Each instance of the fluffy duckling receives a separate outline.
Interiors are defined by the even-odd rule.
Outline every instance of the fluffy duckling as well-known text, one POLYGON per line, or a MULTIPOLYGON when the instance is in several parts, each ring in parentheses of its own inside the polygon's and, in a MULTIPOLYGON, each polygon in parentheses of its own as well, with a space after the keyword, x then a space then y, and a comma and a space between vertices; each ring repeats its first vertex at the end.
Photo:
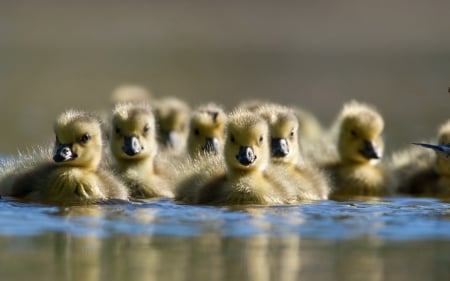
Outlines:
POLYGON ((299 200, 309 199, 313 200, 322 199, 328 199, 329 189, 327 180, 325 176, 321 171, 304 161, 300 161, 300 147, 298 141, 298 134, 299 122, 293 110, 280 105, 271 104, 267 104, 257 108, 256 111, 259 114, 268 122, 270 130, 271 158, 272 163, 285 171, 289 176, 284 179, 283 182, 286 188, 296 189, 292 192, 299 195, 299 200))
POLYGON ((166 197, 173 197, 171 175, 168 174, 170 168, 164 167, 163 162, 157 160, 158 146, 156 138, 156 124, 151 106, 131 104, 120 104, 115 107, 112 116, 110 146, 112 155, 114 159, 114 167, 123 180, 129 187, 131 196, 135 198, 166 197))
MULTIPOLYGON (((1 195, 18 197, 34 201, 64 204, 91 202, 110 199, 127 199, 128 195, 126 187, 110 173, 99 166, 102 156, 102 133, 99 119, 90 114, 74 110, 69 110, 62 113, 57 119, 54 126, 54 130, 56 137, 53 160, 38 155, 35 157, 43 157, 42 161, 36 160, 32 165, 22 164, 25 169, 16 171, 12 174, 4 176, 0 185, 1 195)), ((25 157, 23 161, 27 161, 34 156, 25 157)))
MULTIPOLYGON (((296 106, 288 108, 294 113, 298 120, 299 125, 298 128, 298 134, 300 142, 314 142, 322 136, 323 130, 321 123, 315 115, 309 111, 299 106, 296 106)), ((242 102, 238 104, 237 108, 239 108, 253 111, 259 108, 267 106, 281 107, 283 105, 272 102, 255 99, 251 99, 242 102)))
POLYGON ((277 175, 267 170, 270 158, 269 129, 265 120, 256 114, 248 111, 240 110, 230 113, 227 128, 227 136, 224 149, 224 163, 214 157, 204 165, 190 178, 179 185, 176 194, 176 199, 186 203, 205 204, 281 204, 286 203, 285 195, 275 179, 277 175))
POLYGON ((159 127, 158 138, 159 143, 163 146, 163 148, 176 154, 179 154, 185 151, 187 138, 189 130, 190 106, 183 101, 174 97, 168 97, 154 102, 156 120, 159 127))
POLYGON ((225 140, 225 130, 227 115, 221 107, 215 104, 211 103, 200 107, 195 110, 192 115, 189 127, 188 146, 188 152, 191 157, 197 157, 202 155, 222 153, 223 147, 225 140))
POLYGON ((384 196, 392 194, 394 184, 392 181, 392 177, 388 171, 380 162, 383 153, 384 145, 382 134, 384 123, 382 116, 372 107, 368 105, 354 101, 352 101, 344 105, 336 123, 338 134, 337 150, 339 155, 336 159, 330 161, 324 166, 330 174, 334 183, 334 189, 330 197, 336 198, 343 196, 384 196))
POLYGON ((139 104, 143 103, 148 104, 152 101, 152 94, 144 87, 139 85, 133 84, 125 84, 121 85, 114 89, 110 96, 110 101, 112 108, 117 104, 126 103, 130 103, 139 104))
MULTIPOLYGON (((414 149, 408 149, 406 155, 405 152, 394 155, 398 157, 408 155, 408 164, 403 167, 396 165, 396 173, 399 179, 399 184, 398 191, 401 193, 424 196, 430 196, 444 198, 450 198, 450 123, 450 119, 440 127, 438 131, 438 145, 434 145, 426 143, 413 143, 431 150, 425 150, 417 157, 418 153, 413 153, 414 149), (404 173, 408 170, 408 174, 404 173), (433 149, 435 153, 432 153, 433 149)), ((399 163, 398 159, 393 158, 399 163)))

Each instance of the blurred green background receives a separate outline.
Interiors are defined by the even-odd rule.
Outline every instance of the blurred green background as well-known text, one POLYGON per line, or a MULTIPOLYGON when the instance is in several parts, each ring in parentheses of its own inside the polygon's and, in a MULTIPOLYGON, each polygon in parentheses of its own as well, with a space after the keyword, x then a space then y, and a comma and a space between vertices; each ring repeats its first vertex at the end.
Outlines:
POLYGON ((450 75, 450 2, 408 0, 384 1, 211 1, 4 1, 0 2, 0 118, 2 125, 0 153, 14 153, 52 139, 52 123, 58 113, 67 108, 98 110, 107 108, 109 95, 116 86, 125 83, 136 83, 149 87, 155 96, 176 95, 186 100, 194 106, 207 101, 215 101, 224 105, 229 109, 242 99, 259 97, 306 108, 314 112, 325 125, 329 124, 338 112, 343 102, 352 99, 373 103, 385 117, 387 149, 392 150, 406 145, 412 141, 434 136, 438 126, 448 118, 450 75))

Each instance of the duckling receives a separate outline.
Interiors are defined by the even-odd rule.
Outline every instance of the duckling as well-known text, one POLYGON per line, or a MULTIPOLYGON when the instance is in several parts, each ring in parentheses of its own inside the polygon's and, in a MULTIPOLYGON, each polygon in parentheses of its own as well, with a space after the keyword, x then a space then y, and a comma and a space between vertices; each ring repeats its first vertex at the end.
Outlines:
POLYGON ((53 156, 53 161, 40 155, 25 157, 23 161, 27 161, 35 157, 41 157, 43 160, 34 160, 32 165, 24 164, 20 167, 27 167, 23 170, 17 170, 13 173, 5 176, 0 184, 1 195, 18 197, 33 201, 64 204, 93 202, 101 200, 116 199, 126 200, 128 196, 126 187, 112 174, 99 166, 102 156, 102 133, 99 119, 91 114, 75 110, 67 110, 57 117, 54 127, 56 139, 53 156))
POLYGON ((123 103, 132 103, 137 104, 142 103, 149 104, 152 100, 152 95, 150 91, 144 87, 140 85, 134 84, 125 84, 121 85, 114 89, 110 96, 110 103, 113 109, 115 105, 123 103))
POLYGON ((188 146, 188 152, 191 157, 197 157, 203 155, 222 153, 223 147, 225 140, 225 130, 227 115, 221 107, 215 104, 211 103, 198 107, 192 114, 189 127, 188 146))
POLYGON ((191 177, 179 184, 176 194, 176 199, 186 203, 203 204, 281 204, 286 203, 285 195, 275 179, 276 175, 267 169, 270 161, 269 130, 267 123, 258 114, 243 110, 237 110, 229 115, 227 126, 227 134, 223 157, 224 161, 213 157, 191 177))
POLYGON ((159 127, 158 140, 164 149, 176 153, 174 154, 179 154, 185 151, 187 138, 189 130, 190 106, 183 101, 174 97, 168 97, 154 102, 156 120, 159 127))
POLYGON ((300 147, 298 141, 298 134, 299 122, 293 110, 284 106, 273 104, 267 104, 257 108, 256 112, 262 116, 268 123, 270 128, 271 158, 272 164, 278 166, 290 175, 282 181, 286 188, 296 189, 293 193, 298 194, 300 200, 308 199, 315 200, 328 198, 329 188, 327 180, 325 176, 320 170, 313 166, 309 165, 307 161, 301 161, 300 156, 300 147))
MULTIPOLYGON (((314 142, 322 136, 323 130, 322 126, 318 118, 311 112, 299 106, 289 106, 289 109, 294 113, 297 118, 299 123, 298 134, 300 142, 314 142)), ((251 100, 246 100, 238 104, 237 107, 238 108, 249 110, 256 110, 261 107, 268 106, 278 106, 282 107, 284 105, 273 102, 255 99, 249 99, 251 100)))
POLYGON ((441 198, 450 198, 450 121, 450 120, 441 125, 438 131, 438 145, 420 142, 412 144, 431 149, 429 150, 423 150, 423 153, 411 153, 416 150, 411 148, 405 151, 396 154, 393 156, 402 157, 409 156, 407 164, 403 167, 398 164, 398 159, 394 158, 396 161, 396 173, 399 179, 398 192, 403 193, 421 196, 429 196, 441 198), (407 175, 404 171, 406 170, 410 172, 407 175))
POLYGON ((165 197, 173 197, 171 175, 165 173, 165 169, 170 170, 170 167, 164 167, 162 160, 157 161, 158 145, 156 138, 156 122, 150 106, 144 105, 140 105, 128 103, 116 105, 112 114, 110 146, 112 155, 114 159, 114 167, 122 179, 129 186, 131 197, 136 198, 165 197))
POLYGON ((386 168, 380 162, 383 152, 384 146, 384 142, 381 135, 384 127, 384 121, 381 115, 372 107, 366 104, 352 101, 344 105, 344 106, 337 120, 336 126, 338 133, 338 139, 337 148, 338 156, 336 159, 332 159, 324 166, 331 176, 334 183, 334 189, 330 197, 336 198, 343 196, 384 196, 392 194, 394 185, 392 176, 386 168))

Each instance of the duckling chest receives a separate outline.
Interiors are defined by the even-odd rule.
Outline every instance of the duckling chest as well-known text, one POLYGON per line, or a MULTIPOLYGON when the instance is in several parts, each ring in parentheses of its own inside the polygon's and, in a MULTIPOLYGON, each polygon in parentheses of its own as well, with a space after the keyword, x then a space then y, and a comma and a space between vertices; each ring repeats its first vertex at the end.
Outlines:
POLYGON ((340 167, 337 171, 336 179, 337 181, 336 185, 338 189, 354 190, 351 193, 359 194, 374 195, 377 193, 382 193, 384 188, 387 183, 387 178, 386 174, 382 168, 377 166, 369 165, 360 165, 358 166, 348 166, 340 167))
POLYGON ((83 169, 72 168, 70 169, 57 169, 50 175, 48 187, 46 194, 51 199, 75 199, 73 200, 82 199, 100 199, 105 198, 105 195, 101 192, 102 186, 101 182, 95 173, 83 170, 83 169))

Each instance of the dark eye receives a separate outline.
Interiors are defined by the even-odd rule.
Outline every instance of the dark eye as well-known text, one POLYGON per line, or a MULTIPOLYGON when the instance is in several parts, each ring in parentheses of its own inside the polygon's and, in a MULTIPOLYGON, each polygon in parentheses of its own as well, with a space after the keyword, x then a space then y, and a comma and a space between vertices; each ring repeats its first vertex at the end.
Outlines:
POLYGON ((150 128, 150 127, 147 123, 147 126, 146 124, 143 130, 144 134, 145 133, 149 132, 150 128))
POLYGON ((293 137, 294 135, 294 133, 293 129, 290 133, 290 137, 293 137))
POLYGON ((259 143, 262 143, 263 142, 263 138, 262 134, 259 138, 259 143))
POLYGON ((200 135, 199 129, 196 128, 194 131, 194 134, 198 136, 199 135, 200 135))
POLYGON ((117 126, 115 129, 116 134, 120 134, 121 132, 121 131, 117 126))
POLYGON ((91 138, 92 137, 88 134, 85 134, 81 136, 80 141, 83 143, 87 143, 91 138))
POLYGON ((350 132, 353 137, 357 137, 357 134, 355 130, 351 130, 350 132))
POLYGON ((235 142, 235 138, 234 135, 230 135, 230 140, 233 144, 235 142))

